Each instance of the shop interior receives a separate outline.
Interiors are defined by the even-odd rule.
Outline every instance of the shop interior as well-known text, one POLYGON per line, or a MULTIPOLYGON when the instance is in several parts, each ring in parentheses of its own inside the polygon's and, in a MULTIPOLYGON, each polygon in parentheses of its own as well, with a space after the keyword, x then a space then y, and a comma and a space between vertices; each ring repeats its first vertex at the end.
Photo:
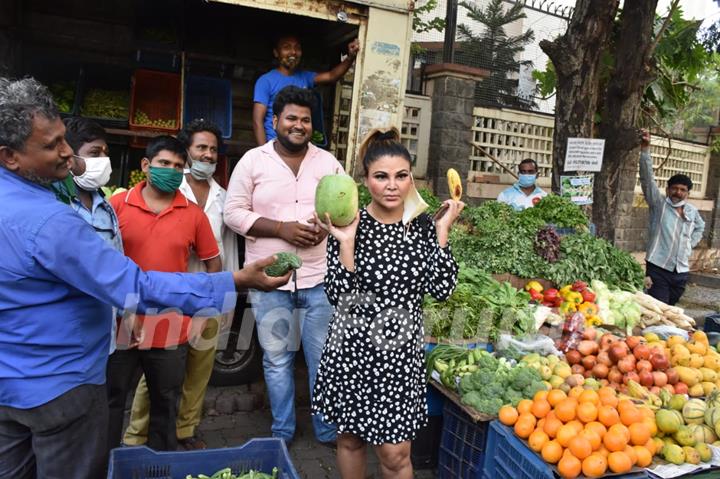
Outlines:
MULTIPOLYGON (((158 134, 175 134, 184 123, 195 118, 209 118, 221 127, 225 144, 216 179, 224 185, 236 161, 249 149, 255 146, 252 131, 253 86, 258 77, 275 66, 272 51, 274 39, 290 32, 300 37, 303 47, 302 69, 325 71, 340 62, 348 43, 357 36, 357 26, 337 21, 333 22, 300 15, 202 0, 105 1, 79 0, 26 0, 14 2, 10 31, 13 64, 8 69, 15 76, 34 76, 50 87, 63 114, 92 117, 108 130, 113 172, 110 185, 128 187, 139 178, 137 173, 147 139, 158 134)), ((339 83, 314 88, 318 105, 313 114, 313 127, 317 145, 330 150, 343 162, 354 72, 352 68, 339 83)))

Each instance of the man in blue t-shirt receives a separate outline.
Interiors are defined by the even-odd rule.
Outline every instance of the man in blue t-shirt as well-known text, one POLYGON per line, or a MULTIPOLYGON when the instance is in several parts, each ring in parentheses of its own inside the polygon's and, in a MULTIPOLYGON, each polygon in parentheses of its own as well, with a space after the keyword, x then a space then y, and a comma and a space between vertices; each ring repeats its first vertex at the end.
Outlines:
POLYGON ((302 56, 302 47, 297 37, 290 35, 285 35, 278 39, 273 50, 273 54, 278 63, 278 67, 262 75, 256 82, 254 92, 253 121, 253 132, 258 146, 262 145, 276 137, 272 120, 273 116, 272 105, 276 94, 286 86, 292 85, 304 88, 311 88, 318 84, 335 83, 347 72, 354 62, 359 50, 359 43, 356 38, 348 44, 348 55, 344 60, 329 71, 317 73, 298 69, 302 56))

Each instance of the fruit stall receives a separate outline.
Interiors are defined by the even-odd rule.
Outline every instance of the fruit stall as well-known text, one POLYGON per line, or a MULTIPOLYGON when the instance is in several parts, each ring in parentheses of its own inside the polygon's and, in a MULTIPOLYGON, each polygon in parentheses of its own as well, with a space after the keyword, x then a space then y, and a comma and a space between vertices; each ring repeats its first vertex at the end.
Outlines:
MULTIPOLYGON (((429 397, 437 393, 444 399, 442 432, 439 438, 438 477, 534 479, 560 477, 720 477, 720 354, 713 340, 681 308, 665 304, 642 292, 644 271, 634 258, 592 234, 592 227, 580 208, 557 196, 547 196, 533 208, 519 212, 493 201, 465 208, 449 242, 460 267, 457 288, 446 302, 425 299, 425 327, 428 344, 426 359, 429 397)), ((438 205, 427 192, 421 192, 433 208, 438 205)))

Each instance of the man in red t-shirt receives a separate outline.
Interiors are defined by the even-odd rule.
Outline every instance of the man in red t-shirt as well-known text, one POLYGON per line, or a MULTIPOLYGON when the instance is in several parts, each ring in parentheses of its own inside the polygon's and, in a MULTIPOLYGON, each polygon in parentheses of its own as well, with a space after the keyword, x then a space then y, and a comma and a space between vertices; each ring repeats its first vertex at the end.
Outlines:
MULTIPOLYGON (((178 189, 182 181, 187 149, 177 140, 169 136, 160 136, 151 140, 146 149, 146 157, 141 160, 141 167, 148 180, 140 183, 125 193, 113 196, 110 201, 118 216, 125 254, 144 271, 187 272, 191 250, 204 262, 208 273, 221 271, 220 253, 207 217, 197 205, 189 201, 178 189)), ((176 310, 164 310, 155 315, 137 316, 135 320, 142 325, 138 347, 123 348, 121 331, 117 350, 108 360, 107 379, 110 414, 109 447, 117 447, 121 440, 124 408, 129 390, 135 390, 138 368, 144 372, 150 396, 150 418, 147 445, 158 450, 175 450, 177 446, 175 425, 177 412, 177 402, 182 386, 191 320, 176 310)))

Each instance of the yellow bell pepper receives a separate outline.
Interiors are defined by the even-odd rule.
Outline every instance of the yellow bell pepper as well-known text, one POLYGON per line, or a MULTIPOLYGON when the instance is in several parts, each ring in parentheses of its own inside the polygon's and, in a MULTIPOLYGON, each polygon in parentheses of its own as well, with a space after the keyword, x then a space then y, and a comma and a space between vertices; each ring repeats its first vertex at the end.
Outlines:
POLYGON ((571 292, 572 292, 572 285, 566 285, 559 290, 559 295, 564 298, 571 292))
POLYGON ((569 302, 576 303, 574 304, 579 305, 583 303, 583 301, 582 294, 577 292, 571 291, 565 296, 565 300, 569 302))
POLYGON ((595 303, 588 302, 584 302, 577 307, 578 311, 587 317, 593 316, 598 314, 599 309, 595 303))
POLYGON ((585 327, 591 327, 598 326, 602 324, 602 322, 601 318, 596 315, 589 315, 591 316, 586 316, 585 323, 585 327))
POLYGON ((563 314, 573 313, 577 311, 577 305, 572 302, 566 301, 561 304, 559 311, 563 314))
POLYGON ((537 281, 532 280, 534 281, 529 281, 525 286, 525 290, 529 292, 531 290, 533 290, 541 294, 543 290, 543 286, 537 281))

